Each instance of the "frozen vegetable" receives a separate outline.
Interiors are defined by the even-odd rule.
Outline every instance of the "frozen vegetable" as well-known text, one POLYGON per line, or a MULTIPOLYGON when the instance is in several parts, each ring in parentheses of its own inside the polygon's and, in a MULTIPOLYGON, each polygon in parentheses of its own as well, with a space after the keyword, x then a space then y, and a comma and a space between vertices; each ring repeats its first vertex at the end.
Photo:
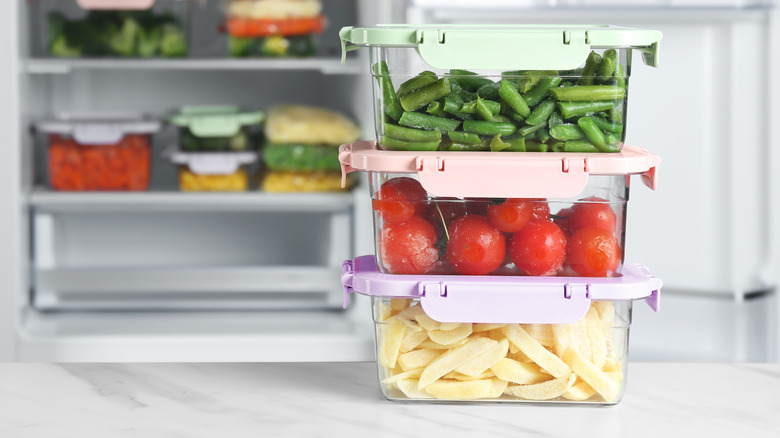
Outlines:
POLYGON ((301 144, 267 144, 264 148, 263 154, 266 165, 270 170, 291 171, 297 171, 301 172, 312 171, 327 171, 336 172, 340 171, 340 167, 338 159, 338 149, 333 147, 319 145, 301 144))
POLYGON ((188 51, 187 37, 182 23, 178 17, 169 12, 157 13, 151 10, 143 11, 90 11, 85 18, 70 20, 59 13, 48 14, 48 30, 49 52, 52 56, 63 57, 94 56, 151 57, 155 56, 170 57, 182 57, 187 55, 188 51))
POLYGON ((285 56, 302 57, 315 55, 316 43, 313 35, 322 33, 325 21, 319 0, 234 0, 227 5, 227 28, 229 35, 228 47, 230 56, 237 57, 262 56, 271 57, 281 57, 285 56))
POLYGON ((358 127, 352 120, 337 112, 321 108, 299 105, 280 105, 269 109, 265 127, 265 133, 269 142, 279 144, 322 144, 335 146, 356 141, 360 134, 358 127))
MULTIPOLYGON (((497 199, 477 198, 471 199, 431 197, 415 178, 400 176, 388 179, 375 189, 372 200, 377 232, 377 261, 381 272, 399 274, 393 267, 401 265, 399 261, 413 259, 412 253, 397 250, 398 246, 387 248, 385 230, 421 230, 420 219, 430 224, 435 233, 433 244, 438 253, 436 258, 428 263, 416 263, 417 274, 453 274, 476 275, 589 276, 610 277, 618 274, 622 261, 622 240, 623 224, 618 223, 617 206, 601 198, 590 196, 578 200, 552 201, 545 199, 497 199), (407 229, 402 225, 415 220, 415 227, 407 229)), ((417 235, 407 237, 427 242, 427 237, 417 235)))
MULTIPOLYGON (((345 190, 341 185, 341 174, 333 172, 298 172, 272 171, 267 173, 263 179, 261 187, 263 191, 272 192, 332 192, 345 190)), ((347 190, 352 184, 352 178, 347 177, 347 190)))
POLYGON ((545 324, 441 323, 429 317, 415 299, 374 299, 374 316, 377 332, 377 356, 383 391, 392 398, 462 400, 497 399, 507 400, 616 402, 622 392, 625 355, 625 327, 616 317, 616 306, 610 301, 593 302, 584 318, 574 323, 553 325, 545 324))
POLYGON ((84 191, 101 190, 147 190, 150 174, 150 142, 147 135, 134 134, 126 135, 119 143, 111 145, 81 145, 72 138, 53 134, 49 136, 48 163, 50 184, 54 190, 84 191))
POLYGON ((242 168, 235 172, 230 174, 196 174, 187 169, 182 167, 179 172, 180 189, 183 191, 246 191, 248 184, 248 178, 246 170, 242 168))
POLYGON ((388 119, 380 121, 379 147, 386 150, 450 151, 559 152, 619 152, 624 136, 623 117, 626 95, 625 71, 615 50, 606 50, 603 56, 594 51, 589 55, 583 68, 571 71, 505 71, 497 82, 469 71, 454 69, 444 76, 425 71, 394 88, 386 63, 382 61, 372 67, 382 96, 383 110, 388 119), (442 137, 427 135, 433 132, 448 133, 442 137), (408 128, 399 131, 398 126, 408 128))

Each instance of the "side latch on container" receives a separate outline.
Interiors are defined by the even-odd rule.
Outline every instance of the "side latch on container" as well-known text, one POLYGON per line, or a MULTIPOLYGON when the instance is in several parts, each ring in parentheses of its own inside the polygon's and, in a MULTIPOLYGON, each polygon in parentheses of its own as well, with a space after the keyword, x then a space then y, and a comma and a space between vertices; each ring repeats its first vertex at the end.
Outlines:
POLYGON ((354 273, 354 266, 352 260, 347 260, 342 263, 342 269, 341 280, 343 287, 343 308, 346 309, 349 303, 349 296, 355 292, 353 287, 354 273))
POLYGON ((580 284, 554 284, 540 285, 530 290, 520 290, 517 285, 496 283, 482 284, 454 281, 424 282, 419 283, 421 306, 428 316, 439 322, 459 322, 468 321, 482 323, 521 323, 564 324, 576 322, 585 316, 590 306, 588 285, 580 284))

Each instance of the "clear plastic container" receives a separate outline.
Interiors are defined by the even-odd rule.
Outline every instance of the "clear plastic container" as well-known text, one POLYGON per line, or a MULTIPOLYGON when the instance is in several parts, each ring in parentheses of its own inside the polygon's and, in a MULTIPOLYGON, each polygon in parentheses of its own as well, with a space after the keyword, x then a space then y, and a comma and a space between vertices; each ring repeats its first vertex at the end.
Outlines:
POLYGON ((342 187, 341 174, 332 172, 323 172, 269 171, 264 175, 261 187, 262 191, 277 193, 304 192, 335 192, 347 190, 352 186, 351 177, 348 184, 342 187))
POLYGON ((171 58, 186 57, 189 51, 189 8, 192 1, 182 0, 35 0, 34 5, 38 10, 36 15, 40 17, 42 34, 39 38, 39 52, 54 57, 131 57, 150 58, 154 57, 171 58))
POLYGON ((343 45, 355 44, 346 48, 369 47, 375 102, 375 121, 378 147, 385 150, 429 151, 578 152, 619 152, 626 137, 625 120, 632 52, 638 49, 648 65, 656 66, 661 32, 606 26, 537 26, 522 25, 491 26, 441 25, 419 26, 389 25, 364 28, 344 28, 340 33, 343 45))
POLYGON ((192 152, 170 151, 165 155, 173 163, 179 165, 179 182, 181 191, 246 191, 249 185, 248 166, 257 161, 258 157, 256 152, 192 152))
POLYGON ((180 128, 180 150, 190 152, 250 151, 256 148, 255 136, 263 119, 264 115, 261 111, 243 111, 239 108, 234 106, 192 106, 182 108, 180 113, 168 117, 168 122, 180 128))
POLYGON ((632 315, 633 300, 643 299, 656 312, 659 308, 662 282, 641 265, 629 264, 620 278, 569 278, 565 280, 547 277, 480 277, 389 275, 379 273, 373 256, 363 256, 343 263, 342 272, 346 307, 350 293, 360 293, 371 297, 376 334, 376 354, 380 386, 384 395, 391 400, 534 402, 614 404, 619 402, 624 392, 628 357, 628 336, 632 315))
POLYGON ((320 0, 300 0, 296 1, 276 0, 229 0, 226 4, 226 25, 229 36, 228 41, 228 52, 231 57, 309 57, 314 55, 317 47, 316 35, 321 34, 325 25, 325 18, 322 13, 322 6, 320 0))
POLYGON ((375 150, 373 142, 357 142, 341 146, 339 156, 344 176, 353 171, 368 171, 371 183, 372 206, 374 211, 375 248, 380 272, 391 274, 418 275, 434 274, 610 277, 620 274, 625 252, 625 225, 631 175, 640 174, 645 184, 654 189, 658 157, 630 145, 617 154, 568 154, 564 157, 542 154, 530 156, 504 155, 499 160, 492 152, 408 152, 375 150))
POLYGON ((150 136, 161 129, 161 122, 146 119, 140 114, 74 114, 61 114, 54 120, 41 122, 35 125, 38 131, 48 135, 48 170, 50 187, 55 190, 70 191, 147 191, 150 177, 150 161, 151 145, 150 136))

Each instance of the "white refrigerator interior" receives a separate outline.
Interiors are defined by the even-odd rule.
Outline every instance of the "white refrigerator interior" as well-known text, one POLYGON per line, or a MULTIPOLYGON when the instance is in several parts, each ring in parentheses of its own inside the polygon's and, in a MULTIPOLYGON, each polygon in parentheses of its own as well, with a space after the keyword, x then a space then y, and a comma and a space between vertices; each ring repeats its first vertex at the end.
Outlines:
POLYGON ((656 69, 635 63, 632 69, 627 119, 632 122, 625 142, 650 150, 661 157, 659 190, 653 193, 636 183, 628 209, 626 260, 644 264, 664 282, 662 311, 655 315, 638 305, 636 317, 642 321, 632 335, 632 357, 642 360, 731 361, 775 361, 778 348, 777 301, 774 297, 780 271, 778 230, 780 183, 775 171, 780 165, 780 138, 771 127, 779 112, 776 104, 780 89, 769 73, 777 71, 780 54, 780 15, 774 1, 648 1, 630 4, 602 0, 517 2, 488 0, 477 3, 433 0, 410 0, 406 11, 410 23, 570 23, 609 24, 661 30, 664 36, 660 46, 660 66, 656 69))

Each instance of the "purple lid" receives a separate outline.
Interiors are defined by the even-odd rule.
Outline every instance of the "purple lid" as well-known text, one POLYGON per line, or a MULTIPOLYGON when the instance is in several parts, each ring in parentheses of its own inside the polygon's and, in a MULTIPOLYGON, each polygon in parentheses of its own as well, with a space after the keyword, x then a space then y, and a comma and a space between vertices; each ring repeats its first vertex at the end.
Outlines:
POLYGON ((608 278, 570 277, 422 275, 423 276, 384 274, 378 271, 374 256, 368 255, 345 261, 342 266, 342 280, 346 308, 348 295, 355 292, 376 297, 411 298, 419 299, 423 309, 430 317, 439 322, 508 323, 566 324, 576 322, 585 316, 592 300, 629 300, 644 299, 653 310, 659 311, 661 280, 653 276, 644 266, 636 264, 624 265, 621 277, 608 278))

